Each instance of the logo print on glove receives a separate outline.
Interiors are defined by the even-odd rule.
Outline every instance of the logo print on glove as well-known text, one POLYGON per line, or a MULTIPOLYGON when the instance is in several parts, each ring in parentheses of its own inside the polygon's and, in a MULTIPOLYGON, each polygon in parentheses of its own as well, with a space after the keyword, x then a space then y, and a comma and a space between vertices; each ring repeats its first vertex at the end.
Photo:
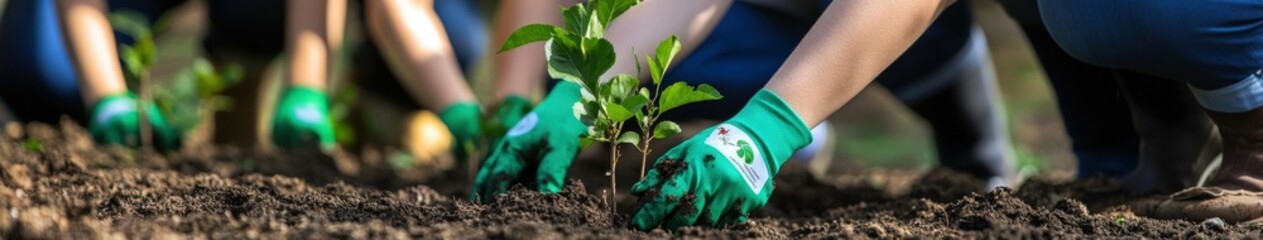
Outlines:
POLYGON ((736 143, 740 150, 737 151, 737 155, 743 158, 746 164, 752 164, 754 161, 754 152, 749 142, 745 140, 740 140, 736 143))
POLYGON ((538 114, 531 112, 516 123, 509 131, 506 135, 508 137, 513 137, 521 135, 526 133, 530 131, 535 127, 539 120, 538 114))

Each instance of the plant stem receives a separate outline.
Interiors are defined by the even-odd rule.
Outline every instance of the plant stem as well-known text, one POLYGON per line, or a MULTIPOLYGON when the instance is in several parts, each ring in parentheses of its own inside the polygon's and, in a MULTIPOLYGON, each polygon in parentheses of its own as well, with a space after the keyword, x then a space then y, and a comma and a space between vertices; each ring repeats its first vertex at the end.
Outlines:
MULTIPOLYGON (((642 179, 645 177, 647 161, 649 154, 651 150, 649 148, 649 144, 652 138, 651 134, 645 133, 647 134, 642 134, 642 143, 639 148, 642 155, 642 160, 640 176, 642 179)), ((641 132, 647 132, 646 130, 641 132)))
POLYGON ((152 144, 151 133, 152 131, 151 124, 148 117, 148 107, 146 103, 150 102, 151 98, 150 73, 147 71, 140 75, 140 101, 137 103, 139 112, 139 125, 141 145, 146 150, 152 150, 152 144))
POLYGON ((618 141, 610 141, 611 151, 611 164, 609 173, 611 186, 610 197, 611 201, 609 203, 611 210, 616 213, 616 201, 617 192, 616 183, 616 170, 618 159, 618 141))

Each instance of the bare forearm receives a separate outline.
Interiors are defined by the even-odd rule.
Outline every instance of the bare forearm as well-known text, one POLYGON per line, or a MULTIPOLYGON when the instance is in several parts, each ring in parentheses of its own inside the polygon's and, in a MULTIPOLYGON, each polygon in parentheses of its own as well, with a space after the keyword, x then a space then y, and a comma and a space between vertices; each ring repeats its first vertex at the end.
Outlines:
POLYGON ((71 58, 77 72, 84 100, 90 105, 105 96, 127 90, 122 70, 119 62, 112 28, 105 14, 107 10, 104 0, 58 0, 57 5, 63 36, 71 58))
MULTIPOLYGON (((497 54, 494 59, 494 98, 497 102, 509 96, 529 96, 545 77, 546 71, 546 61, 544 57, 544 47, 542 43, 534 43, 511 51, 497 54)), ((560 25, 562 21, 559 6, 573 4, 576 0, 513 0, 501 2, 495 18, 490 49, 498 49, 513 31, 524 25, 538 23, 560 25)))
POLYGON ((325 89, 334 54, 331 40, 336 36, 341 36, 335 31, 340 31, 340 24, 330 26, 330 11, 339 7, 335 2, 343 0, 289 0, 287 8, 287 49, 286 54, 289 62, 286 68, 286 78, 291 85, 325 89))
POLYGON ((369 31, 387 62, 414 98, 419 98, 421 105, 431 109, 440 110, 456 102, 469 101, 476 101, 459 67, 442 25, 434 11, 432 1, 394 0, 367 1, 369 31))
POLYGON ((789 58, 772 78, 767 87, 784 99, 805 122, 809 127, 818 124, 851 99, 906 50, 924 31, 941 10, 955 1, 949 0, 893 0, 871 1, 848 0, 833 2, 789 58))

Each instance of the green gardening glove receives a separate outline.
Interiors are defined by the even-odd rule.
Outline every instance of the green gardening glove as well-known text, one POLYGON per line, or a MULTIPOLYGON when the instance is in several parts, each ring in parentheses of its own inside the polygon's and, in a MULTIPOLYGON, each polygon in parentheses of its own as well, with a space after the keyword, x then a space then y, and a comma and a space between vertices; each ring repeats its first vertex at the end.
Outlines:
POLYGON ((532 104, 530 100, 524 97, 514 95, 506 97, 496 108, 495 112, 489 118, 485 125, 485 131, 493 136, 498 136, 490 140, 491 146, 496 146, 502 136, 513 126, 532 110, 532 104))
POLYGON ((332 149, 335 143, 334 133, 328 111, 328 98, 323 91, 308 87, 294 86, 286 89, 275 109, 272 121, 271 139, 278 146, 291 149, 298 148, 312 148, 317 147, 327 150, 332 149))
POLYGON ((770 90, 764 89, 757 93, 739 113, 729 120, 705 130, 670 150, 655 162, 654 167, 647 175, 632 187, 631 193, 640 197, 645 203, 636 212, 631 222, 635 228, 648 231, 662 224, 667 230, 700 223, 711 226, 732 224, 745 221, 749 212, 759 209, 765 205, 774 187, 772 180, 782 163, 789 159, 793 152, 811 142, 812 136, 810 130, 785 102, 770 90))
POLYGON ((446 126, 454 138, 452 152, 458 161, 463 163, 468 160, 468 156, 478 149, 480 144, 479 141, 482 136, 483 129, 480 122, 481 116, 481 112, 479 104, 472 102, 459 102, 446 107, 438 116, 446 126))
POLYGON ((494 147, 489 157, 484 160, 476 177, 470 199, 488 202, 492 200, 494 195, 505 192, 512 184, 519 183, 542 192, 559 192, 563 186, 566 173, 579 149, 579 137, 588 130, 573 114, 573 105, 580 99, 580 85, 568 82, 560 82, 535 109, 526 115, 507 132, 503 140, 494 147))
MULTIPOLYGON (((120 145, 135 148, 140 147, 141 143, 140 136, 140 116, 136 96, 130 92, 124 92, 107 96, 98 101, 94 107, 89 128, 94 141, 99 144, 110 145, 120 145)), ((169 151, 177 149, 180 145, 180 139, 179 132, 170 126, 163 116, 152 103, 147 103, 147 116, 153 133, 154 147, 161 151, 169 151)))

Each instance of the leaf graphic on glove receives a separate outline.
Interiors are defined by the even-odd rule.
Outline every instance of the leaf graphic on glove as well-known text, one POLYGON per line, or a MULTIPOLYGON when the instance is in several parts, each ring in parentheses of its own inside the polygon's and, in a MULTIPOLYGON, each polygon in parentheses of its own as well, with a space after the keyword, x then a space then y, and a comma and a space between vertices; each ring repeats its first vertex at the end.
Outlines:
POLYGON ((769 179, 769 168, 759 149, 755 148, 753 142, 754 140, 741 129, 729 124, 721 124, 711 134, 706 140, 705 143, 724 155, 732 167, 736 168, 750 188, 755 194, 759 194, 762 188, 769 179))
POLYGON ((744 159, 746 164, 752 164, 754 161, 754 153, 752 148, 748 141, 740 140, 737 145, 738 145, 739 149, 737 152, 738 156, 744 159))

